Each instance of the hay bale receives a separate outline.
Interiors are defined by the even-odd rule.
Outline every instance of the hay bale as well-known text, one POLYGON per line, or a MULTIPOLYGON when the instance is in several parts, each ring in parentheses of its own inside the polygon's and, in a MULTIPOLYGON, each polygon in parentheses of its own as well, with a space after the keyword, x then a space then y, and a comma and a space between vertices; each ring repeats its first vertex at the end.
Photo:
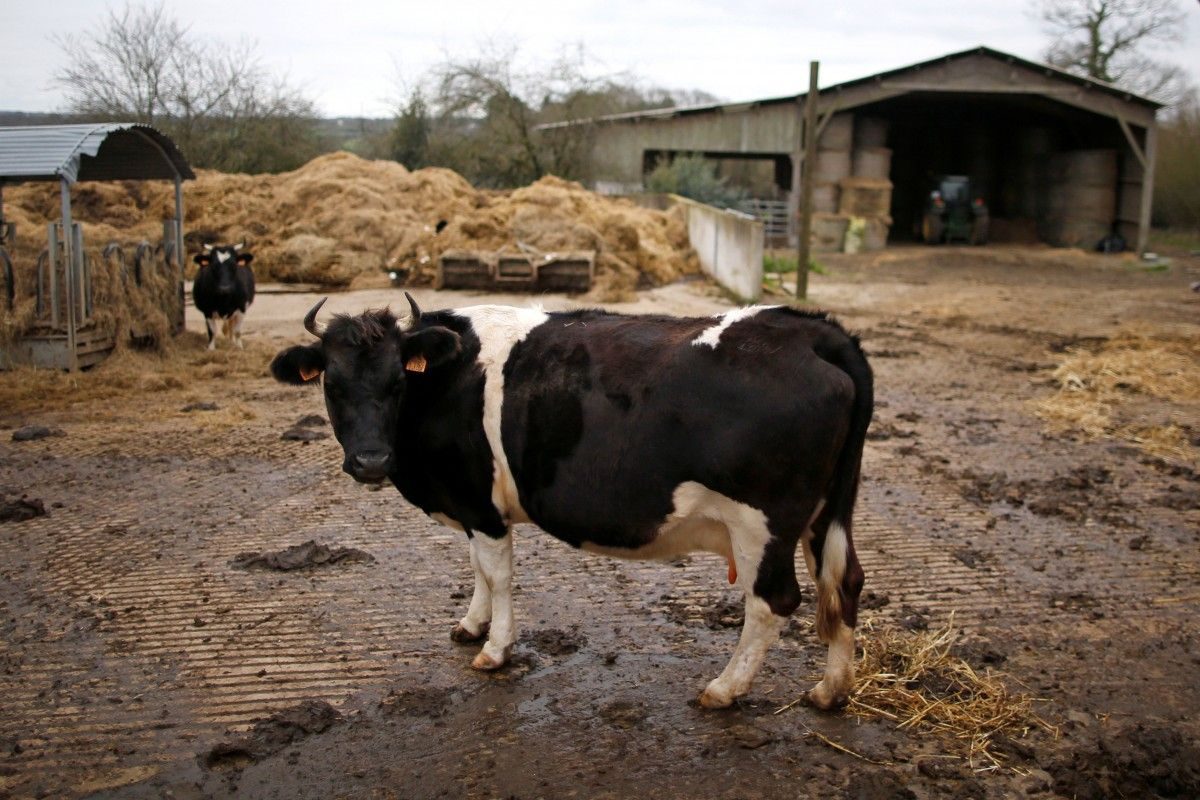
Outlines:
POLYGON ((819 148, 831 150, 843 150, 847 151, 853 146, 855 122, 854 115, 849 112, 841 112, 833 115, 826 124, 821 132, 818 142, 819 148))
POLYGON ((822 184, 837 183, 851 175, 851 151, 847 149, 818 149, 812 173, 815 187, 822 184))
POLYGON ((854 134, 854 143, 857 148, 886 148, 890 122, 887 118, 860 116, 855 119, 854 134))
POLYGON ((890 225, 890 207, 892 191, 892 184, 890 180, 858 177, 851 177, 840 180, 840 190, 839 213, 854 216, 887 219, 890 225))
POLYGON ((814 213, 812 217, 811 249, 815 252, 830 253, 842 251, 848 225, 850 218, 845 215, 818 213, 814 213))
POLYGON ((885 147, 860 147, 853 151, 852 166, 852 175, 856 177, 883 180, 889 180, 892 151, 885 147))

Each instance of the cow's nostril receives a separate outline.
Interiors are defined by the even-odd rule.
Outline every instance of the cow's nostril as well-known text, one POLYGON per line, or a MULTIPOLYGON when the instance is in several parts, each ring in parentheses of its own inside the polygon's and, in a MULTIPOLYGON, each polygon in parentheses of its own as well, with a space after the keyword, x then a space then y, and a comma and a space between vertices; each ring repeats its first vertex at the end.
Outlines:
POLYGON ((355 466, 360 472, 371 475, 379 475, 385 472, 387 463, 389 458, 389 453, 382 451, 367 451, 355 454, 353 460, 355 466))

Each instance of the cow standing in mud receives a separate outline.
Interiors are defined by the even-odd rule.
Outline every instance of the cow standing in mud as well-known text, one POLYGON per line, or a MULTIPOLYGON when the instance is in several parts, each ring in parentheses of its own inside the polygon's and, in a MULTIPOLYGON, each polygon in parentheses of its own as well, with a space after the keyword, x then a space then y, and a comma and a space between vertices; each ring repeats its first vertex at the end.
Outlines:
POLYGON ((270 366, 277 380, 298 384, 322 378, 329 417, 345 455, 343 469, 360 482, 392 481, 405 498, 436 519, 467 534, 476 581, 468 611, 451 632, 456 642, 487 639, 472 666, 489 671, 505 665, 517 636, 512 605, 513 523, 530 522, 575 547, 625 558, 667 558, 694 551, 717 553, 729 561, 729 576, 745 593, 745 623, 732 660, 699 698, 704 707, 723 708, 748 691, 769 647, 802 599, 794 567, 798 544, 817 587, 817 632, 830 648, 825 676, 807 697, 823 710, 844 704, 853 684, 853 632, 863 577, 850 534, 866 432, 873 412, 873 375, 857 341, 826 315, 778 307, 750 307, 707 318, 619 315, 596 310, 549 313, 540 310, 481 306, 422 314, 410 296, 412 315, 400 320, 386 309, 317 323, 320 302, 305 316, 304 327, 321 341, 281 351, 270 366))
POLYGON ((231 246, 204 245, 204 252, 196 255, 193 260, 200 267, 193 284, 193 302, 206 321, 209 351, 215 349, 217 332, 223 326, 238 348, 242 348, 241 326, 248 308, 253 301, 255 292, 255 280, 250 264, 253 259, 252 253, 243 252, 244 243, 231 246))

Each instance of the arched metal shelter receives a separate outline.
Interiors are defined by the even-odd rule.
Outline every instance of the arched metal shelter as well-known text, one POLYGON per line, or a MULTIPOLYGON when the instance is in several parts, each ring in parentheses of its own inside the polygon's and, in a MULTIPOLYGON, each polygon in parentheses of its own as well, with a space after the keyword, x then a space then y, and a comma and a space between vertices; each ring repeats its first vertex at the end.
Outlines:
MULTIPOLYGON (((3 186, 32 181, 59 181, 61 198, 61 220, 49 230, 49 251, 65 263, 65 318, 58 319, 58 303, 54 303, 54 333, 38 342, 27 341, 20 352, 0 353, 0 363, 30 361, 38 365, 74 369, 94 363, 97 359, 81 359, 77 344, 79 329, 87 314, 82 294, 85 287, 81 233, 72 220, 70 186, 79 181, 128 180, 170 180, 174 182, 175 216, 164 231, 164 246, 169 242, 177 264, 182 264, 183 242, 182 222, 183 218, 182 181, 196 178, 180 150, 167 136, 149 125, 133 123, 93 123, 85 124, 14 127, 0 127, 0 224, 3 218, 3 186)), ((0 250, 7 244, 11 228, 0 225, 0 250)), ((58 270, 50 269, 52 279, 58 270)))

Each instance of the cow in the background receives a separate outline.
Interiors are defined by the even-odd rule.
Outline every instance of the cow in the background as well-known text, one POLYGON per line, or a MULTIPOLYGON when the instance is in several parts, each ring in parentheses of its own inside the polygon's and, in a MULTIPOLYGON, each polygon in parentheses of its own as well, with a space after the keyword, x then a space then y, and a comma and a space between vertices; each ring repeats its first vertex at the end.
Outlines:
POLYGON ((298 384, 322 379, 329 419, 345 454, 343 469, 360 482, 379 483, 389 478, 410 503, 468 536, 476 586, 469 608, 450 634, 455 641, 487 640, 472 666, 485 671, 505 665, 517 636, 512 607, 513 523, 531 522, 574 547, 623 558, 669 558, 696 550, 726 558, 730 580, 745 592, 745 625, 732 660, 699 698, 705 707, 724 707, 748 691, 770 646, 802 599, 793 560, 799 545, 817 589, 816 631, 830 648, 825 677, 807 696, 814 705, 828 709, 846 702, 853 684, 854 630, 863 575, 850 534, 866 434, 873 412, 873 375, 857 340, 824 314, 779 307, 750 307, 707 318, 619 315, 596 310, 548 313, 535 309, 482 306, 422 314, 409 296, 413 314, 401 320, 385 309, 316 323, 320 302, 305 316, 305 328, 320 341, 281 351, 270 365, 277 380, 298 384))
POLYGON ((196 255, 193 259, 200 268, 194 281, 192 289, 194 304, 206 321, 209 350, 215 349, 218 330, 223 325, 237 347, 242 348, 241 326, 248 308, 254 299, 255 289, 254 275, 249 265, 253 259, 252 254, 243 250, 244 243, 230 246, 204 245, 204 252, 196 255))

